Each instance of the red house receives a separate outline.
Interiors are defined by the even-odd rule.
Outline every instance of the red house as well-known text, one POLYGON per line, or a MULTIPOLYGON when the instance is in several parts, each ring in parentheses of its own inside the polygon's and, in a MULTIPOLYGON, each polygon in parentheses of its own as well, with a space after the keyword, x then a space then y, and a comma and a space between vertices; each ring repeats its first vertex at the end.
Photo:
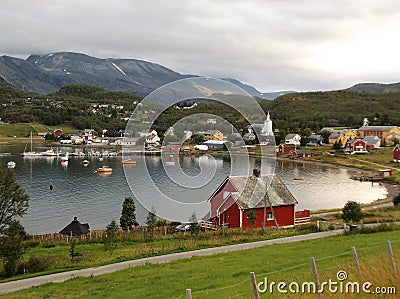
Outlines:
POLYGON ((394 148, 393 153, 393 161, 396 162, 400 162, 400 147, 398 143, 394 148))
POLYGON ((212 222, 219 226, 226 225, 231 228, 262 228, 264 223, 264 214, 267 227, 275 226, 284 227, 291 227, 295 225, 295 206, 298 202, 287 188, 281 179, 277 174, 260 176, 259 171, 254 171, 253 176, 228 176, 214 192, 209 199, 210 205, 210 211, 207 218, 212 222), (254 225, 248 218, 250 211, 254 211, 256 215, 254 225))
POLYGON ((367 143, 363 140, 359 139, 354 140, 353 138, 353 140, 349 140, 346 145, 346 152, 353 154, 364 153, 368 153, 367 143))
POLYGON ((277 150, 278 153, 291 153, 289 152, 294 151, 296 150, 296 146, 292 144, 279 144, 277 150))
POLYGON ((58 138, 62 136, 63 132, 61 129, 56 129, 56 131, 55 129, 53 133, 54 135, 54 136, 58 138))
POLYGON ((291 151, 291 156, 295 158, 306 158, 311 157, 311 152, 306 150, 293 150, 295 151, 291 151))

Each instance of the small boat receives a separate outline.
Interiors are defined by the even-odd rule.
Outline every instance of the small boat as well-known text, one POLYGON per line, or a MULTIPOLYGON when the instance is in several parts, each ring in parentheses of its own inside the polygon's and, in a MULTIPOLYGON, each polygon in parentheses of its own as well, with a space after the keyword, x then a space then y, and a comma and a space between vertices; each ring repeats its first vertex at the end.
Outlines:
POLYGON ((166 160, 165 165, 170 165, 171 166, 175 165, 175 162, 173 161, 167 161, 166 160))
POLYGON ((294 178, 293 176, 293 180, 304 180, 304 178, 295 176, 294 178))
POLYGON ((14 161, 10 161, 7 163, 7 167, 11 169, 15 168, 16 167, 16 163, 14 161))
POLYGON ((91 163, 87 160, 83 160, 82 164, 86 167, 87 166, 91 163))
POLYGON ((96 170, 98 174, 108 174, 112 173, 112 168, 108 166, 103 166, 98 168, 96 169, 98 170, 96 170))
POLYGON ((43 156, 52 157, 57 156, 57 152, 56 154, 53 149, 48 149, 50 150, 47 150, 43 152, 42 153, 43 156))
POLYGON ((30 157, 38 157, 43 155, 41 154, 43 153, 39 152, 33 150, 32 131, 30 134, 30 149, 31 150, 27 151, 26 150, 27 145, 26 145, 23 153, 22 154, 23 156, 30 157))
POLYGON ((99 161, 103 161, 103 157, 99 157, 99 161))
POLYGON ((69 154, 67 153, 61 157, 61 162, 68 162, 69 158, 69 154))
POLYGON ((123 165, 136 165, 136 161, 134 160, 129 159, 127 160, 122 160, 121 163, 123 165))

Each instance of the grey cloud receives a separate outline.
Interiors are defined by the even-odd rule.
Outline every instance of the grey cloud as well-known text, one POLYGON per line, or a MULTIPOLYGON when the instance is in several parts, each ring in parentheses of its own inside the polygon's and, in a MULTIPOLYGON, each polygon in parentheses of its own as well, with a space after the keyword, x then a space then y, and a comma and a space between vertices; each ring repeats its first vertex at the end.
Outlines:
MULTIPOLYGON (((364 74, 365 70, 348 69, 345 74, 333 70, 323 63, 324 59, 341 60, 335 54, 335 48, 351 47, 352 42, 369 38, 371 30, 386 32, 385 23, 391 21, 398 25, 400 2, 391 0, 377 1, 368 0, 356 1, 318 1, 314 0, 284 1, 231 1, 226 0, 214 1, 191 0, 155 1, 122 1, 36 0, 27 1, 17 0, 2 1, 0 16, 0 53, 21 57, 32 53, 39 54, 68 50, 100 57, 138 58, 162 64, 182 73, 194 73, 209 76, 235 77, 264 91, 280 89, 312 90, 319 89, 336 89, 346 87, 363 79, 400 81, 390 68, 384 75, 371 68, 371 75, 364 74), (331 53, 316 63, 314 59, 320 48, 331 53)), ((387 46, 394 46, 395 40, 387 40, 387 46)))

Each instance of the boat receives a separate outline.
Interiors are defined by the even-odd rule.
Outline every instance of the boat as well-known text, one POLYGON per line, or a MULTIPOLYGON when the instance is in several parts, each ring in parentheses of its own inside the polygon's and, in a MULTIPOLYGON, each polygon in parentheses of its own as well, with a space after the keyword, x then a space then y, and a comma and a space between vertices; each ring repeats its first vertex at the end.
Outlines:
POLYGON ((166 160, 165 165, 170 165, 171 166, 175 165, 175 162, 173 161, 167 161, 166 160))
POLYGON ((57 156, 57 152, 56 154, 52 148, 47 150, 41 153, 43 154, 41 155, 49 157, 57 156))
POLYGON ((61 162, 68 162, 69 158, 69 154, 67 153, 61 157, 61 162))
POLYGON ((293 176, 293 180, 304 180, 304 178, 295 176, 294 178, 293 176))
POLYGON ((15 168, 16 164, 14 161, 10 161, 7 163, 7 167, 11 169, 15 168))
POLYGON ((34 151, 32 145, 33 144, 32 139, 32 131, 30 134, 30 149, 27 153, 26 148, 28 144, 26 145, 23 153, 22 154, 23 156, 30 157, 37 157, 42 156, 42 153, 40 152, 34 151))
POLYGON ((136 161, 131 159, 127 159, 129 160, 122 160, 121 163, 123 165, 136 165, 136 161))
POLYGON ((112 168, 108 166, 103 166, 96 169, 97 173, 102 174, 108 174, 112 173, 112 168))
POLYGON ((103 161, 103 157, 99 157, 99 161, 103 161))
POLYGON ((87 160, 83 160, 82 164, 86 167, 87 166, 91 163, 87 160))

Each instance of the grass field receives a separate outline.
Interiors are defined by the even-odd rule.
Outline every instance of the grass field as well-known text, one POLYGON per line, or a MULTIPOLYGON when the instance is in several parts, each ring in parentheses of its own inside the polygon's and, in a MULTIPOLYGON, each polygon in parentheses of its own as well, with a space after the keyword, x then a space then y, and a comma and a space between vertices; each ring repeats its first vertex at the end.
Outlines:
POLYGON ((43 133, 52 132, 56 129, 62 129, 63 133, 68 134, 76 133, 79 131, 73 127, 71 123, 66 123, 62 125, 56 126, 46 126, 42 124, 36 123, 17 123, 13 124, 0 124, 0 137, 10 137, 14 138, 14 136, 19 137, 28 137, 32 131, 33 136, 36 136, 39 132, 43 133))
MULTIPOLYGON (((297 243, 279 244, 248 250, 215 255, 206 257, 198 257, 157 265, 150 264, 105 275, 87 278, 78 278, 62 283, 52 283, 18 292, 1 296, 0 298, 185 298, 185 289, 191 288, 193 299, 202 298, 253 298, 249 272, 256 272, 257 283, 265 280, 278 282, 283 281, 287 283, 313 281, 313 276, 309 257, 314 257, 316 261, 320 282, 331 280, 338 282, 336 275, 339 270, 346 271, 348 277, 346 281, 360 281, 351 252, 352 245, 356 247, 362 272, 362 282, 369 281, 374 285, 370 290, 375 290, 375 286, 400 288, 400 282, 392 273, 390 261, 386 246, 386 239, 391 241, 396 261, 400 258, 400 231, 389 232, 366 235, 360 235, 340 236, 297 243)), ((371 296, 371 294, 358 294, 354 295, 332 294, 326 293, 323 298, 398 298, 398 294, 394 295, 371 296)), ((263 294, 261 298, 316 298, 316 294, 279 294, 276 289, 274 293, 263 294)))

